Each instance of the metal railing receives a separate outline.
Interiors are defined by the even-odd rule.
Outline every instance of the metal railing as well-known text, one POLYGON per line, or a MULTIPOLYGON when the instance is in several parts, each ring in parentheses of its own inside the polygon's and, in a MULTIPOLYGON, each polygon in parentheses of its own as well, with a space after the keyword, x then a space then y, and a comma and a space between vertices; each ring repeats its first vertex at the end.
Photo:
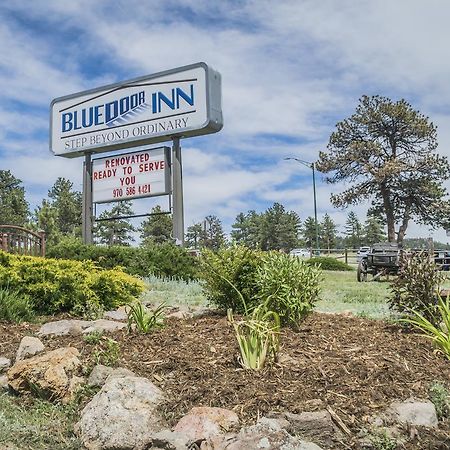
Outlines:
POLYGON ((45 238, 45 232, 41 231, 39 232, 35 232, 19 226, 9 225, 0 225, 0 249, 6 252, 11 253, 34 256, 45 256, 46 243, 45 238))

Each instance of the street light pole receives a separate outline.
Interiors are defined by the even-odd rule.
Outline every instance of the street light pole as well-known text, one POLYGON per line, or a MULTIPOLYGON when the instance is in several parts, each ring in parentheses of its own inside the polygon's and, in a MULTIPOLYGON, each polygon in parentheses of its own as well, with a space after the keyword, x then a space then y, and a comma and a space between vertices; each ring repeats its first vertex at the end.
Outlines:
POLYGON ((312 169, 313 192, 314 210, 315 231, 316 243, 316 254, 319 254, 319 233, 317 215, 317 204, 316 193, 315 170, 315 163, 313 162, 311 163, 300 159, 295 157, 286 157, 285 160, 294 160, 303 165, 312 169))

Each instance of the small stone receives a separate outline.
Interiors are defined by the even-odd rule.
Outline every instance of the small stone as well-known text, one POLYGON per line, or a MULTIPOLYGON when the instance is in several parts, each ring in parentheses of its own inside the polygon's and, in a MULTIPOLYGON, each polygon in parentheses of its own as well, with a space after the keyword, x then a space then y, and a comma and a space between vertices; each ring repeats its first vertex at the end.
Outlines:
POLYGON ((184 433, 174 432, 168 429, 166 429, 157 433, 152 436, 151 448, 160 449, 180 450, 184 450, 188 449, 191 442, 187 436, 184 433))
POLYGON ((36 355, 43 352, 45 349, 44 345, 37 337, 26 336, 22 338, 20 343, 19 348, 16 355, 16 362, 20 361, 25 359, 36 355))
POLYGON ((0 378, 0 390, 9 390, 8 379, 7 375, 1 375, 0 378))
POLYGON ((11 360, 7 358, 3 357, 0 357, 0 373, 1 373, 7 369, 11 366, 11 360))

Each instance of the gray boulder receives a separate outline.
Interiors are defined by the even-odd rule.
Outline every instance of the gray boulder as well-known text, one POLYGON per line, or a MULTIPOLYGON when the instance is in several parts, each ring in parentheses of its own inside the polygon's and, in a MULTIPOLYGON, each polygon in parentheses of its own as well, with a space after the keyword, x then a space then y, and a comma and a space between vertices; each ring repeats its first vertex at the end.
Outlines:
POLYGON ((102 387, 110 376, 123 376, 121 377, 130 376, 136 376, 133 372, 125 368, 117 368, 117 369, 99 364, 94 367, 90 374, 87 382, 88 386, 95 387, 102 387))
POLYGON ((77 335, 81 334, 84 329, 90 326, 91 322, 82 320, 65 320, 49 322, 41 326, 41 327, 38 333, 39 336, 56 336, 73 335, 77 335))
POLYGON ((124 449, 142 450, 150 447, 154 435, 166 427, 156 411, 157 406, 163 399, 163 395, 159 388, 152 384, 148 379, 134 376, 118 377, 112 377, 108 378, 102 389, 98 392, 82 411, 80 420, 76 426, 76 430, 80 437, 83 444, 87 449, 96 450, 109 450, 124 449))
POLYGON ((15 361, 17 362, 36 355, 43 352, 45 349, 44 345, 37 337, 26 336, 22 338, 20 343, 19 348, 17 352, 15 361))
POLYGON ((435 408, 432 402, 428 400, 419 400, 411 398, 402 402, 393 402, 387 411, 387 415, 392 421, 403 424, 407 424, 415 426, 422 426, 432 428, 436 428, 438 425, 438 420, 435 408))

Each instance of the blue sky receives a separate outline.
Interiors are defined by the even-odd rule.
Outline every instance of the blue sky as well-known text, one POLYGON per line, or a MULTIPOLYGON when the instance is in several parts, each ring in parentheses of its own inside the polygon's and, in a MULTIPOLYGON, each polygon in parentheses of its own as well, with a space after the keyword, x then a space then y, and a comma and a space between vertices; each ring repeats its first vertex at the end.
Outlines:
MULTIPOLYGON (((23 181, 32 209, 41 202, 58 176, 69 178, 81 191, 82 158, 69 159, 53 156, 48 149, 49 105, 53 98, 108 84, 197 62, 204 61, 222 74, 224 128, 217 134, 183 140, 182 145, 186 227, 210 214, 220 216, 228 232, 238 212, 252 210, 262 211, 276 201, 297 212, 302 220, 313 214, 311 170, 283 157, 296 157, 313 162, 325 146, 336 123, 352 114, 361 95, 385 95, 395 100, 405 98, 438 125, 439 152, 450 157, 450 61, 448 57, 450 2, 443 0, 369 0, 216 1, 132 0, 71 0, 17 0, 0 3, 0 169, 9 169, 23 181)), ((326 184, 319 174, 317 182, 319 220, 326 211, 342 228, 349 210, 334 209, 329 202, 330 193, 340 188, 326 184)), ((428 229, 412 224, 407 237, 433 235, 446 243, 444 229, 431 233, 428 229)), ((166 198, 135 201, 135 213, 147 212, 156 202, 166 207, 166 198)), ((364 220, 367 203, 352 209, 364 220)))

